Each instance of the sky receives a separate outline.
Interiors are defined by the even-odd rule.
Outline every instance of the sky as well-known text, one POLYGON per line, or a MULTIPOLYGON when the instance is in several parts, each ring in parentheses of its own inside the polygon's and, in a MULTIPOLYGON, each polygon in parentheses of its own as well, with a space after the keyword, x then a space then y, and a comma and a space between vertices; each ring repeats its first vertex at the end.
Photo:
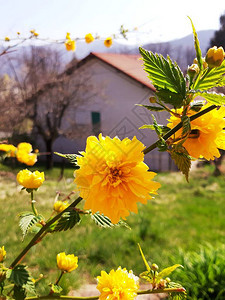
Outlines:
POLYGON ((21 35, 29 35, 29 30, 34 29, 39 33, 41 38, 64 39, 67 32, 71 32, 71 37, 83 37, 87 33, 98 34, 102 37, 106 37, 118 32, 121 25, 131 30, 137 26, 138 30, 130 35, 129 42, 134 43, 167 41, 183 37, 192 32, 190 22, 187 16, 191 16, 197 31, 209 29, 219 29, 219 18, 221 14, 225 13, 225 0, 212 1, 192 0, 187 1, 177 0, 104 0, 8 0, 0 0, 0 39, 4 39, 5 35, 11 37, 16 36, 17 31, 21 32, 21 35))

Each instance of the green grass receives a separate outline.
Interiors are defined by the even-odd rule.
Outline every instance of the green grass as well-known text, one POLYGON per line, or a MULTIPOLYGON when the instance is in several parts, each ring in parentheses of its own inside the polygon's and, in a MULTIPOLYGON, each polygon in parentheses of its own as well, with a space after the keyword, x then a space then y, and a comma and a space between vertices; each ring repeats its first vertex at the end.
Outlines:
MULTIPOLYGON (((136 275, 145 270, 137 245, 140 243, 145 255, 151 263, 156 262, 161 268, 168 266, 172 260, 180 263, 179 249, 186 251, 196 251, 201 244, 206 242, 215 246, 225 242, 225 235, 224 230, 225 226, 224 209, 225 182, 223 177, 214 177, 210 176, 211 169, 206 168, 191 174, 189 185, 180 173, 159 174, 156 178, 162 185, 157 196, 146 205, 139 205, 139 213, 130 215, 126 220, 132 230, 123 227, 112 229, 98 228, 88 216, 84 216, 79 226, 74 227, 71 231, 56 233, 46 236, 42 242, 33 247, 24 260, 29 266, 35 278, 42 272, 45 278, 39 283, 39 290, 44 291, 43 283, 54 282, 59 273, 56 267, 56 254, 63 251, 76 254, 79 258, 79 268, 70 274, 66 274, 62 282, 66 292, 71 286, 76 287, 85 280, 94 281, 102 269, 108 271, 119 266, 132 269, 136 275)), ((23 243, 21 231, 18 227, 18 214, 23 211, 30 210, 29 196, 25 191, 21 191, 16 182, 14 173, 5 173, 6 176, 0 177, 0 197, 1 217, 0 246, 4 244, 7 252, 6 265, 11 263, 16 256, 31 239, 32 234, 28 234, 23 243)), ((56 191, 67 193, 74 189, 73 178, 73 168, 66 168, 64 180, 56 181, 60 174, 60 168, 55 168, 50 172, 46 172, 46 181, 35 195, 38 211, 47 217, 51 214, 56 191)), ((0 170, 10 171, 8 167, 0 166, 0 170)))

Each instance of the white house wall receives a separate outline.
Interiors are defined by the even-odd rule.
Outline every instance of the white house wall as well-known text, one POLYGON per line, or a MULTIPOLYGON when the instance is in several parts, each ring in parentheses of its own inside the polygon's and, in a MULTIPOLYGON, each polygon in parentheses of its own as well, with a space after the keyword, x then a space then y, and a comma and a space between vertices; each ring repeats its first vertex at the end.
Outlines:
MULTIPOLYGON (((87 130, 83 133, 82 137, 72 141, 62 137, 58 138, 54 144, 54 151, 58 151, 62 153, 76 153, 84 149, 87 136, 93 134, 91 131, 92 127, 91 122, 91 112, 99 112, 101 117, 101 131, 103 135, 108 135, 111 137, 118 136, 122 139, 126 137, 132 138, 134 135, 147 146, 156 141, 156 135, 153 131, 147 130, 139 130, 138 128, 144 124, 152 124, 151 112, 135 104, 149 104, 148 98, 154 94, 150 89, 104 62, 96 58, 92 58, 81 67, 92 73, 93 79, 97 85, 104 86, 103 96, 97 96, 93 98, 89 104, 80 107, 78 111, 74 113, 77 123, 86 126, 87 130)), ((171 168, 171 164, 167 153, 161 153, 154 151, 146 155, 145 160, 152 170, 157 170, 164 171, 171 168)), ((165 123, 166 115, 161 113, 160 114, 153 112, 159 124, 165 123)))

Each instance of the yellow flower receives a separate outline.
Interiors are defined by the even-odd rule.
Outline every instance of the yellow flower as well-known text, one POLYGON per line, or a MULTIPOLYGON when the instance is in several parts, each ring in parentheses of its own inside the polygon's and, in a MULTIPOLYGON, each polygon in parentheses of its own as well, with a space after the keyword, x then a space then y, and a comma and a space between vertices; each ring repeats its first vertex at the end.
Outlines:
POLYGON ((5 38, 5 41, 9 42, 10 40, 10 39, 7 35, 5 38))
POLYGON ((217 67, 221 65, 224 59, 225 54, 224 51, 223 47, 219 47, 218 50, 216 46, 215 46, 211 48, 210 48, 207 53, 205 59, 209 66, 210 67, 212 68, 217 67))
POLYGON ((66 255, 65 252, 63 252, 58 254, 57 255, 57 265, 59 269, 66 272, 70 272, 74 270, 78 267, 78 257, 73 254, 70 254, 66 255))
POLYGON ((90 43, 94 41, 94 38, 92 34, 90 33, 89 33, 85 35, 85 39, 86 43, 90 43))
POLYGON ((23 143, 18 144, 17 149, 17 151, 16 156, 18 161, 25 164, 29 166, 32 166, 36 163, 37 159, 37 154, 31 153, 32 149, 32 145, 28 143, 23 142, 23 143))
POLYGON ((7 153, 7 156, 11 157, 15 157, 15 152, 17 149, 16 147, 10 144, 0 144, 0 151, 3 151, 7 153))
POLYGON ((156 174, 152 172, 148 172, 148 166, 143 162, 144 156, 143 152, 144 145, 134 137, 132 140, 126 138, 122 140, 116 137, 112 139, 109 137, 103 137, 100 133, 99 138, 92 136, 88 137, 85 152, 81 152, 82 156, 77 157, 77 162, 81 169, 75 170, 75 182, 82 198, 86 201, 84 208, 89 209, 94 213, 99 212, 110 218, 113 223, 117 223, 121 216, 124 220, 130 211, 137 213, 137 202, 146 203, 148 199, 151 199, 150 193, 155 195, 160 184, 151 180, 156 174))
POLYGON ((75 42, 74 40, 69 39, 65 42, 66 50, 69 51, 75 51, 76 47, 75 42))
POLYGON ((69 206, 69 205, 68 201, 56 201, 54 204, 54 210, 59 213, 60 212, 61 212, 69 206))
POLYGON ((70 34, 71 33, 67 32, 66 37, 66 39, 70 40, 70 34))
MULTIPOLYGON (((191 132, 186 140, 183 144, 191 157, 197 158, 201 158, 203 157, 208 160, 214 160, 215 157, 220 157, 220 153, 218 149, 225 149, 225 131, 222 129, 225 128, 225 107, 221 107, 220 109, 214 109, 191 122, 191 132)), ((181 119, 176 117, 173 114, 168 121, 170 122, 166 125, 170 128, 172 128, 179 123, 181 119)), ((175 135, 175 139, 181 137, 182 131, 183 130, 179 130, 175 135)), ((195 114, 195 112, 189 109, 188 116, 195 114)), ((200 109, 202 110, 211 105, 207 104, 200 109)), ((182 113, 182 109, 175 111, 180 115, 182 113)))
POLYGON ((35 32, 33 33, 35 37, 39 36, 39 33, 35 32))
POLYGON ((45 172, 41 172, 37 171, 32 172, 27 169, 23 169, 25 170, 21 170, 17 175, 17 179, 18 183, 26 188, 31 189, 36 189, 40 187, 44 181, 45 180, 44 173, 45 172))
POLYGON ((97 279, 98 283, 97 288, 100 292, 101 293, 99 297, 100 300, 132 300, 136 298, 139 287, 138 277, 134 275, 132 271, 128 272, 125 268, 123 269, 122 270, 120 266, 116 271, 112 269, 108 275, 105 271, 101 271, 101 276, 98 276, 97 279))
POLYGON ((0 263, 3 262, 4 259, 6 255, 6 252, 3 245, 0 249, 0 263))
POLYGON ((113 42, 112 38, 110 37, 109 37, 105 39, 104 44, 105 46, 109 48, 109 46, 110 48, 113 42))
POLYGON ((17 32, 17 35, 20 35, 20 32, 17 32))

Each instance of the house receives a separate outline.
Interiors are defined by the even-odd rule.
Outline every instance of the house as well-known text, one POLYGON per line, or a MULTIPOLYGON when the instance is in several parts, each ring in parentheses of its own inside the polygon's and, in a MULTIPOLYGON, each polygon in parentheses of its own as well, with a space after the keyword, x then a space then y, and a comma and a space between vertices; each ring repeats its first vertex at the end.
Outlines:
MULTIPOLYGON (((157 138, 155 132, 148 129, 140 130, 138 128, 144 124, 152 124, 151 112, 135 104, 149 104, 149 96, 153 96, 155 89, 147 77, 147 73, 143 70, 142 63, 139 55, 116 54, 108 53, 91 53, 77 64, 77 68, 89 72, 96 85, 101 85, 101 89, 104 95, 95 95, 89 104, 80 106, 75 112, 73 117, 76 119, 76 123, 83 129, 82 137, 76 138, 72 140, 62 136, 55 141, 53 147, 54 151, 62 153, 76 153, 85 149, 86 138, 90 135, 98 135, 101 131, 103 136, 108 135, 111 137, 117 136, 122 139, 126 137, 132 138, 134 135, 147 146, 155 142, 157 138)), ((159 152, 155 150, 145 156, 145 162, 149 165, 151 170, 164 171, 171 170, 174 166, 167 152, 159 152)), ((153 112, 158 122, 165 125, 168 115, 165 113, 161 113, 153 112)), ((70 76, 74 76, 72 71, 70 76)))

